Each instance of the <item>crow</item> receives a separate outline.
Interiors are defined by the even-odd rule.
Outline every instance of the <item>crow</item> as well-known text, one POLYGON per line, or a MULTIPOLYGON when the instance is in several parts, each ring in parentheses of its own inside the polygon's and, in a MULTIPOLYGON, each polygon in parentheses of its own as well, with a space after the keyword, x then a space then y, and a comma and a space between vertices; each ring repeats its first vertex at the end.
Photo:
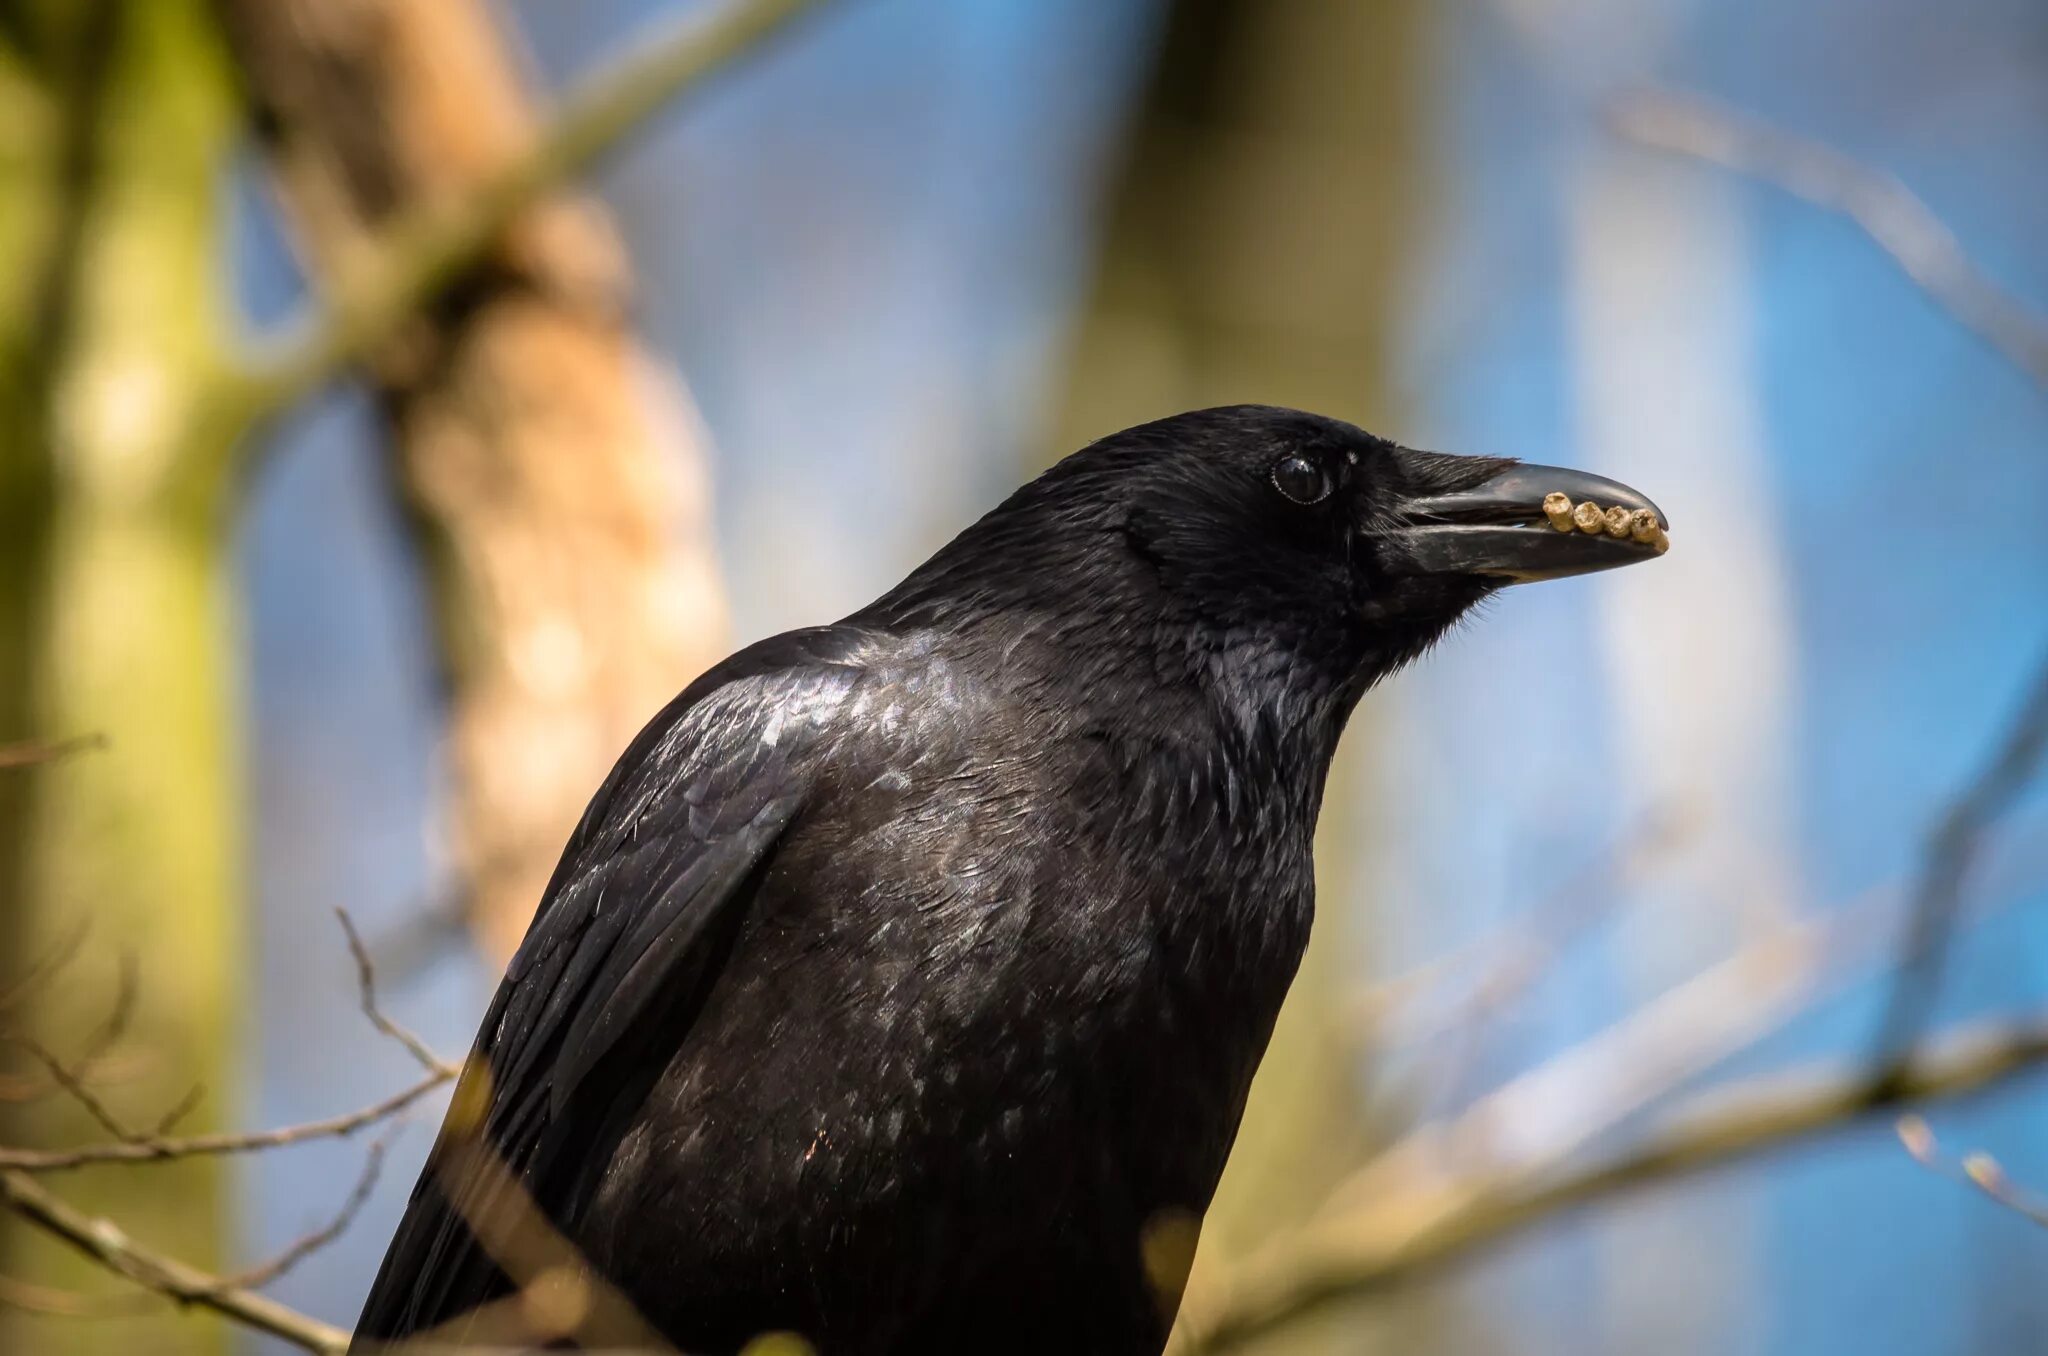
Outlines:
POLYGON ((357 1341, 503 1339, 504 1298, 549 1338, 591 1338, 584 1319, 617 1299, 684 1353, 730 1353, 767 1330, 799 1333, 826 1356, 938 1353, 1137 1356, 1163 1347, 1185 1268, 1157 1265, 1207 1208, 1312 922, 1312 837, 1331 760, 1354 703, 1499 587, 1650 559, 1665 546, 1663 515, 1634 489, 1582 472, 1407 449, 1336 420, 1277 407, 1237 406, 1183 413, 1094 442, 1017 491, 874 603, 837 623, 783 634, 745 648, 697 679, 637 736, 588 805, 484 1019, 444 1126, 363 1309, 357 1341))

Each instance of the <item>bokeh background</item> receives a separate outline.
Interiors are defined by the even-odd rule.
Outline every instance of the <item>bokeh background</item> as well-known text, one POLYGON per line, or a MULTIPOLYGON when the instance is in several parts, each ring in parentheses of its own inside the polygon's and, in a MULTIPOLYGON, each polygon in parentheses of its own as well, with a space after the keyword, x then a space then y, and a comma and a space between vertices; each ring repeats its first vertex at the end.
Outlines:
MULTIPOLYGON (((1895 177, 1924 200, 1997 287, 2048 310, 2048 9, 2014 0, 826 0, 789 31, 657 116, 590 180, 631 260, 630 313, 704 493, 717 576, 711 651, 853 610, 1038 467, 1096 435, 1190 406, 1250 400, 1318 408, 1413 445, 1582 466, 1640 485, 1671 514, 1676 548, 1653 567, 1513 592, 1366 703, 1349 738, 1321 833, 1319 935, 1203 1247, 1226 1260, 1285 1234, 1373 1151, 1502 1087, 1534 1088, 1490 1128, 1491 1149, 1597 1151, 1691 1088, 1820 1059, 1860 1060, 1876 1040, 1901 911, 1936 824, 2012 729, 2048 647, 2048 391, 1943 309, 1850 219, 1753 178, 1633 142, 1615 113, 1646 90, 1698 95, 1895 177), (1659 1002, 1652 1060, 1613 1033, 1659 1002), (1760 950, 1793 933, 1818 940, 1765 965, 1760 950)), ((372 945, 388 1007, 452 1055, 470 1038, 498 963, 458 914, 467 876, 450 832, 449 674, 428 587, 437 548, 393 458, 388 404, 351 379, 252 435, 264 448, 232 517, 235 852, 247 897, 218 948, 241 993, 216 1114, 223 1124, 284 1125, 371 1101, 412 1076, 403 1053, 367 1035, 333 909, 346 906, 372 945)), ((2048 1232, 2023 1213, 1913 1161, 1882 1114, 1788 1149, 1602 1201, 1281 1331, 1257 1351, 1924 1355, 2048 1350, 2048 1232)), ((2031 789, 1983 841, 1934 1019, 2038 1013, 2048 992, 2048 797, 2031 789)), ((307 301, 306 263, 253 140, 221 163, 219 269, 251 331, 307 301)), ((333 1213, 363 1156, 352 1140, 239 1160, 225 1178, 228 1259, 266 1257, 333 1213)), ((491 8, 535 89, 557 90, 699 5, 668 0, 520 0, 491 8)), ((330 1322, 350 1322, 432 1133, 432 1105, 411 1118, 361 1219, 271 1292, 330 1322)), ((1989 1150, 2015 1182, 2048 1184, 2048 1091, 2024 1079, 1928 1113, 1943 1144, 1989 1150)), ((173 1339, 186 1318, 16 1319, 21 1352, 173 1339)))

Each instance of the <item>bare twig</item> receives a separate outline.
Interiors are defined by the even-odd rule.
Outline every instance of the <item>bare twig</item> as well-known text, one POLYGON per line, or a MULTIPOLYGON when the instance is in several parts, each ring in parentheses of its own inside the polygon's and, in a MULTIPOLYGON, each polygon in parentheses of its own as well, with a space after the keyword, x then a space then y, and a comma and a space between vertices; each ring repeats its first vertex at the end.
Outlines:
POLYGON ((1446 1165, 1471 1161, 1514 1162, 1524 1173, 1544 1172, 1764 1034, 1854 973, 1872 966, 1886 954, 1886 913, 1898 891, 1880 887, 1849 903, 1785 925, 1641 1006, 1562 1053, 1480 1097, 1460 1113, 1419 1125, 1376 1154, 1331 1191, 1330 1211, 1362 1209, 1447 1179, 1446 1165))
POLYGON ((215 1133, 178 1138, 144 1137, 64 1149, 0 1148, 0 1169, 37 1173, 68 1170, 98 1164, 155 1162, 185 1157, 236 1154, 272 1149, 324 1138, 345 1138, 368 1126, 387 1120, 450 1080, 451 1071, 435 1070, 411 1085, 372 1104, 336 1117, 261 1131, 215 1133))
POLYGON ((527 157, 510 165, 459 203, 418 208, 391 227, 333 299, 331 311, 296 322, 256 357, 236 384, 230 400, 237 423, 252 423, 283 411, 380 345, 483 260, 513 217, 552 187, 586 168, 676 97, 753 49, 813 4, 816 0, 733 0, 707 19, 687 24, 664 38, 635 44, 633 51, 581 83, 566 97, 552 125, 527 157))
POLYGON ((1975 1151, 1953 1160, 1945 1154, 1927 1121, 1916 1113, 1899 1118, 1895 1129, 1901 1144, 1916 1162, 1938 1174, 1966 1184, 2037 1225, 2048 1227, 2048 1200, 2014 1183, 1998 1160, 1987 1152, 1975 1151))
MULTIPOLYGON (((181 1116, 182 1106, 165 1115, 157 1134, 141 1135, 128 1130, 87 1088, 75 1069, 30 1040, 10 1038, 41 1061, 54 1083, 82 1104, 113 1137, 114 1142, 61 1150, 0 1148, 0 1204, 75 1247, 119 1275, 180 1304, 202 1306, 318 1353, 341 1353, 348 1345, 347 1334, 254 1293, 339 1237, 354 1221, 373 1189, 382 1161, 383 1143, 372 1144, 360 1178, 335 1217, 264 1262, 232 1275, 214 1276, 135 1243, 112 1220, 85 1215, 37 1184, 31 1174, 102 1164, 152 1162, 199 1155, 238 1153, 279 1147, 318 1138, 340 1138, 392 1116, 455 1077, 455 1067, 437 1058, 415 1035, 383 1014, 375 998, 374 973, 345 914, 342 921, 357 968, 364 1012, 379 1031, 401 1043, 427 1071, 418 1082, 370 1106, 337 1117, 265 1131, 170 1138, 161 1131, 181 1116)), ((23 1283, 14 1287, 14 1298, 57 1311, 86 1316, 102 1311, 96 1298, 49 1291, 23 1283)), ((118 1032, 127 1001, 123 999, 105 1026, 118 1032)))
POLYGON ((222 1278, 221 1285, 230 1288, 260 1289, 286 1274, 302 1260, 337 1240, 354 1221, 373 1191, 381 1171, 385 1145, 379 1141, 371 1144, 358 1180, 339 1210, 326 1224, 301 1236, 268 1260, 222 1278))
MULTIPOLYGON (((108 1012, 84 1039, 80 1051, 70 1060, 62 1060, 31 1037, 15 1033, 0 1033, 0 1041, 27 1052, 45 1071, 45 1082, 6 1090, 8 1100, 32 1100, 60 1090, 69 1094, 103 1127, 118 1138, 128 1138, 132 1135, 90 1091, 90 1085, 103 1070, 103 1061, 125 1033, 133 1016, 139 985, 138 963, 133 952, 123 951, 118 959, 115 995, 108 1012)), ((72 935, 78 942, 64 942, 56 951, 56 965, 67 965, 76 954, 88 928, 81 926, 72 935)), ((24 991, 31 991, 40 981, 33 972, 23 983, 24 991)))
MULTIPOLYGON (((109 1134, 122 1142, 135 1143, 148 1136, 127 1126, 92 1089, 91 1085, 110 1051, 125 1034, 133 1016, 139 985, 136 957, 125 951, 120 958, 116 993, 109 1012, 86 1038, 80 1052, 70 1060, 61 1059, 32 1037, 14 1033, 0 1034, 0 1041, 27 1052, 44 1069, 50 1091, 63 1091, 109 1134)), ((159 1117, 154 1133, 162 1137, 196 1108, 203 1098, 204 1086, 195 1085, 159 1117)), ((42 1090, 27 1089, 24 1100, 44 1095, 42 1090)))
POLYGON ((1987 832, 2012 805, 2037 772, 2048 749, 2048 662, 2044 662, 2033 678, 2032 689, 2019 714, 1983 768, 1943 814, 1931 838, 1915 894, 1901 972, 1891 992, 1874 1049, 1874 1064, 1892 1064, 1910 1047, 1933 1014, 1963 888, 1987 832))
POLYGON ((1931 1102, 1985 1090, 2048 1060, 2048 1019, 2037 1017, 2023 1024, 1974 1026, 1946 1035, 1877 1075, 1841 1068, 1774 1077, 1701 1094, 1634 1146, 1595 1166, 1529 1174, 1516 1169, 1470 1175, 1442 1188, 1426 1203, 1411 1196, 1310 1226, 1220 1281, 1201 1312, 1185 1311, 1173 1345, 1177 1353, 1230 1350, 1339 1299, 1363 1295, 1625 1190, 1705 1170, 1847 1125, 1867 1114, 1904 1102, 1931 1102))
MULTIPOLYGON (((458 1075, 459 1066, 439 1058, 417 1035, 385 1014, 377 1002, 374 969, 347 912, 337 910, 357 972, 362 1011, 377 1030, 402 1045, 426 1072, 422 1079, 365 1107, 333 1117, 264 1131, 219 1133, 177 1138, 166 1133, 197 1098, 199 1089, 164 1116, 155 1134, 138 1134, 127 1127, 86 1087, 78 1072, 27 1038, 8 1037, 42 1062, 53 1081, 75 1099, 106 1129, 116 1142, 63 1149, 0 1148, 0 1168, 31 1172, 61 1171, 97 1164, 154 1162, 193 1156, 235 1154, 271 1149, 323 1138, 342 1138, 394 1116, 458 1075)), ((117 1001, 117 1013, 127 1005, 117 1001)))
POLYGON ((205 1088, 203 1084, 195 1084, 160 1117, 152 1133, 158 1137, 167 1136, 181 1123, 196 1110, 204 1098, 205 1088))
MULTIPOLYGON (((1348 1258, 1398 1253, 1402 1273, 1409 1267, 1407 1250, 1469 1225, 1474 1211, 1487 1226, 1503 1198, 1522 1210, 1519 1193, 1555 1179, 1577 1155, 1702 1070, 1743 1048, 1852 973, 1884 956, 1890 932, 1877 917, 1896 889, 1868 891, 1863 900, 1781 928, 1565 1053, 1482 1098, 1461 1115, 1419 1127, 1375 1155, 1332 1193, 1329 1212, 1300 1232, 1300 1246, 1276 1245, 1275 1260, 1249 1263, 1252 1310, 1279 1293, 1321 1295, 1319 1239, 1341 1238, 1348 1258)), ((1886 1089, 1881 1080, 1902 1070, 1891 1069, 1858 1081, 1863 1101, 1899 1100, 1913 1094, 1908 1088, 1886 1089)), ((1237 1290, 1228 1273, 1220 1278, 1228 1306, 1237 1290)), ((1295 1299, 1278 1307, 1294 1313, 1295 1299)))
POLYGON ((336 908, 335 913, 345 933, 350 953, 357 970, 361 1010, 378 1031, 402 1045, 420 1066, 443 1079, 451 1078, 459 1074, 459 1066, 441 1058, 416 1034, 384 1013, 377 1002, 373 961, 346 909, 336 908))
POLYGON ((118 956, 115 997, 108 1013, 86 1038, 81 1050, 72 1062, 72 1067, 81 1079, 89 1077, 92 1069, 120 1040, 127 1030, 133 1016, 140 983, 138 959, 133 951, 124 949, 118 956))
POLYGON ((149 1312, 163 1302, 160 1296, 138 1291, 112 1295, 96 1295, 46 1286, 11 1276, 0 1275, 0 1306, 51 1317, 78 1319, 130 1317, 149 1312))
POLYGON ((133 1144, 143 1138, 123 1123, 112 1111, 86 1084, 82 1074, 38 1042, 22 1035, 11 1035, 5 1038, 9 1043, 26 1052, 41 1066, 54 1087, 62 1091, 81 1108, 107 1133, 122 1143, 133 1144))
POLYGON ((2044 389, 2048 389, 2048 321, 1982 273, 1933 210, 1896 179, 1826 145, 1771 127, 1711 101, 1666 91, 1645 91, 1618 100, 1610 109, 1610 123, 1619 134, 1644 146, 1698 158, 1776 185, 1808 201, 1847 215, 1929 296, 2044 389))
POLYGON ((0 992, 0 1016, 21 1006, 76 960, 92 930, 92 918, 88 915, 81 918, 23 973, 0 992))
POLYGON ((55 741, 32 741, 0 745, 0 771, 38 766, 64 759, 80 753, 102 749, 106 746, 106 738, 100 734, 88 734, 55 741))
POLYGON ((1504 926, 1427 963, 1367 987, 1347 1003, 1347 1013, 1374 1041, 1410 1045, 1426 1043, 1500 1011, 1542 973, 1564 945, 1610 916, 1625 899, 1625 887, 1639 876, 1645 864, 1672 848, 1692 826, 1682 814, 1663 807, 1644 815, 1614 842, 1601 848, 1504 926), (1395 1035, 1387 1030, 1401 1010, 1414 1010, 1418 1016, 1395 1035))
POLYGON ((128 1280, 183 1304, 198 1305, 251 1328, 276 1336, 318 1356, 342 1356, 348 1345, 348 1334, 268 1298, 136 1243, 112 1220, 85 1214, 50 1192, 27 1173, 0 1170, 0 1205, 128 1280))

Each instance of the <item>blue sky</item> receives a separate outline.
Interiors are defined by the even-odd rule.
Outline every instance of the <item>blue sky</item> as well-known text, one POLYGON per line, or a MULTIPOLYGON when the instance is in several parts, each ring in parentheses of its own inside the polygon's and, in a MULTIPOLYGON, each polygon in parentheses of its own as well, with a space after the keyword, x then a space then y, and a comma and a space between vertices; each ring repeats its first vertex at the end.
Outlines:
MULTIPOLYGON (((1402 402, 1379 431, 1422 445, 1587 466, 1640 482, 1673 516, 1673 569, 1518 591, 1371 702, 1351 751, 1361 795, 1327 841, 1362 858, 1373 920, 1356 942, 1360 978, 1437 954, 1533 907, 1528 863, 1595 856, 1666 789, 1711 781, 1706 825, 1668 882, 1588 936, 1514 1014, 1487 1067, 1510 1074, 1597 1030, 1652 991, 1724 956, 1755 922, 1726 903, 1731 888, 1818 910, 1909 872, 1931 816, 1983 759, 2048 647, 2048 399, 1932 305, 1851 225, 1773 190, 1614 145, 1595 117, 1606 96, 1644 80, 1706 93, 1883 165, 1928 198, 1995 279, 2048 305, 2048 19, 2022 0, 1458 1, 1437 7, 1423 48, 1429 231, 1409 270, 1398 355, 1402 402), (1429 776, 1387 786, 1388 750, 1425 755, 1429 776)), ((865 0, 825 14, 794 40, 672 114, 601 176, 643 276, 645 331, 687 378, 714 438, 719 543, 734 596, 736 641, 844 612, 872 596, 1018 479, 1038 447, 1065 330, 1085 294, 1099 194, 1162 16, 1150 0, 865 0)), ((250 1119, 283 1123, 366 1101, 403 1078, 403 1061, 353 1038, 351 978, 327 911, 346 904, 375 932, 434 897, 435 687, 414 565, 360 397, 341 392, 288 427, 244 527, 262 977, 250 1119), (343 1034, 347 1061, 304 1058, 343 1034)), ((1548 1230, 1485 1260, 1451 1290, 1491 1315, 1471 1350, 1927 1354, 2019 1351, 2048 1313, 2031 1277, 2048 1258, 2048 1235, 1911 1166, 1882 1126, 1548 1230)), ((1985 879, 2005 908, 1959 951, 1945 1016, 2037 1003, 2048 984, 2041 855, 2007 841, 1985 879)), ((349 1320, 428 1134, 414 1126, 369 1217, 279 1293, 334 1320, 349 1320)), ((257 1243, 292 1237, 338 1202, 360 1150, 326 1145, 251 1170, 246 1214, 257 1243)), ((548 79, 582 68, 670 5, 624 0, 567 6, 511 4, 548 79)), ((1943 1112, 1938 1129, 2048 1183, 2039 1091, 1943 1112)), ((454 954, 402 985, 393 1002, 445 1050, 465 1044, 490 978, 454 954)), ((1800 1020, 1737 1067, 1856 1049, 1874 1010, 1867 984, 1800 1020)), ((236 263, 251 311, 276 315, 297 287, 256 192, 242 192, 236 263)), ((2048 802, 2037 793, 2016 822, 2038 837, 2048 802)))

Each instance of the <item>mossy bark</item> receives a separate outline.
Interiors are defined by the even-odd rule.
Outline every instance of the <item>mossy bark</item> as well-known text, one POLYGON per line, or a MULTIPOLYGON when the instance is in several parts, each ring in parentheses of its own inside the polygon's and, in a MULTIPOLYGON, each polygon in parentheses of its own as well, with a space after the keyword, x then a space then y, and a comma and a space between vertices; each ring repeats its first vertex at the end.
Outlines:
MULTIPOLYGON (((68 1058, 96 1043, 132 964, 135 1000, 121 1034, 87 1070, 104 1102, 141 1130, 199 1089, 181 1129, 215 1125, 235 1081, 235 1005, 243 940, 233 622, 221 439, 202 416, 220 352, 221 169, 235 130, 225 66, 211 17, 199 0, 52 1, 6 6, 0 25, 0 256, 10 260, 0 302, 0 742, 99 735, 104 746, 28 770, 0 771, 0 972, 19 978, 81 924, 92 938, 60 976, 17 997, 0 1022, 68 1058)), ((69 1198, 203 1266, 220 1260, 225 1222, 217 1165, 197 1161, 79 1176, 66 1184, 69 1198)), ((0 1311, 0 1350, 195 1352, 222 1346, 219 1325, 166 1310, 160 1316, 85 1323, 0 1311)), ((9 1140, 72 1142, 107 1134, 45 1080, 35 1064, 10 1050, 1 1113, 9 1140)), ((132 1294, 103 1273, 0 1217, 0 1273, 69 1289, 132 1294)))

